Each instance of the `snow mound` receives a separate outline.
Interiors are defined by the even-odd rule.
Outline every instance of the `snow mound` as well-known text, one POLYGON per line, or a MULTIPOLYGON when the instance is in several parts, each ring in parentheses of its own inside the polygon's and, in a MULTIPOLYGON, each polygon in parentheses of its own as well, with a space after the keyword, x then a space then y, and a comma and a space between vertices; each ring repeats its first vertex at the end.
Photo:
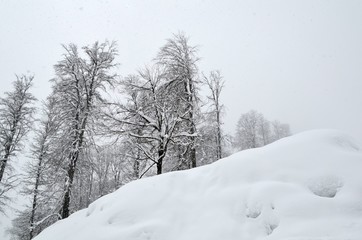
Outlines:
POLYGON ((317 178, 311 179, 308 185, 309 189, 316 195, 322 197, 327 197, 331 198, 335 197, 339 189, 343 187, 343 182, 337 177, 332 175, 330 176, 322 176, 317 178))
POLYGON ((93 203, 88 208, 72 214, 69 218, 58 222, 39 235, 36 240, 163 240, 238 240, 243 239, 252 240, 257 239, 280 240, 362 240, 362 153, 352 139, 343 133, 330 130, 316 130, 289 137, 262 148, 240 152, 210 165, 186 171, 170 173, 133 182, 124 186, 117 191, 101 198, 93 203))

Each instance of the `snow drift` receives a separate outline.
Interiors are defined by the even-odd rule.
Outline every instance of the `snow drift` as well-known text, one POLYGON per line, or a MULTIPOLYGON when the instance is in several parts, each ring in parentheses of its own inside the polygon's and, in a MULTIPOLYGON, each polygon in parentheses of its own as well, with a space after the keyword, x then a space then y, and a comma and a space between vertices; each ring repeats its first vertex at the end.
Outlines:
POLYGON ((317 130, 303 133, 280 140, 266 147, 240 152, 210 165, 186 171, 175 172, 136 181, 124 186, 117 191, 94 202, 88 208, 72 214, 69 218, 58 222, 41 233, 36 240, 193 240, 275 239, 276 240, 329 240, 362 239, 362 153, 349 137, 340 132, 327 130, 317 130))

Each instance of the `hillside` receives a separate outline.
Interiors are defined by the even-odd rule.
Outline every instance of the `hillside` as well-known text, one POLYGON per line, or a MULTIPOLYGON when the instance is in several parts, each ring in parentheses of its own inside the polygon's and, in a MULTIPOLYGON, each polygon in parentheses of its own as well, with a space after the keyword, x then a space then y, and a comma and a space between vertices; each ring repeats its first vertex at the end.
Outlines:
POLYGON ((186 171, 174 172, 133 182, 122 187, 114 193, 105 196, 91 204, 88 208, 73 214, 67 219, 60 221, 40 234, 35 240, 149 240, 232 240, 236 239, 303 240, 330 240, 361 239, 362 233, 362 153, 349 137, 340 132, 328 130, 317 130, 303 133, 280 140, 263 148, 243 151, 210 165, 186 171))

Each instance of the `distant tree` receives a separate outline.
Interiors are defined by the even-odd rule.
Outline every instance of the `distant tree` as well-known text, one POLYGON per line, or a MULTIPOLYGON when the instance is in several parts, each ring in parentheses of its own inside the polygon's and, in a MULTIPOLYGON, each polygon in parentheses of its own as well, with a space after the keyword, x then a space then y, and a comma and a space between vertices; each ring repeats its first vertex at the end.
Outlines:
POLYGON ((0 213, 5 214, 5 207, 7 204, 11 199, 8 195, 7 193, 14 188, 14 187, 18 181, 18 179, 17 175, 11 175, 4 181, 0 183, 0 213))
POLYGON ((10 229, 7 229, 7 233, 11 235, 10 239, 13 240, 29 240, 29 224, 30 214, 29 209, 26 209, 26 210, 19 212, 16 217, 12 220, 12 225, 10 229))
POLYGON ((259 117, 258 129, 259 141, 261 146, 264 146, 272 142, 271 129, 270 125, 270 121, 265 118, 261 113, 259 117))
POLYGON ((237 125, 236 136, 236 141, 239 149, 241 150, 259 147, 260 145, 258 141, 258 133, 259 123, 261 115, 257 112, 254 110, 252 110, 247 113, 243 114, 242 114, 238 121, 237 125))
POLYGON ((223 109, 223 105, 221 104, 220 97, 222 90, 224 86, 224 82, 220 72, 218 71, 211 71, 209 77, 204 76, 204 81, 208 87, 210 91, 210 96, 209 94, 208 98, 211 103, 212 107, 210 114, 211 116, 210 120, 213 122, 212 126, 215 130, 214 136, 215 140, 216 150, 216 160, 221 159, 222 157, 222 131, 221 127, 222 123, 221 117, 223 109))
MULTIPOLYGON (((198 100, 197 95, 199 81, 198 80, 198 70, 197 63, 199 59, 197 56, 197 47, 190 45, 187 37, 182 33, 178 33, 172 38, 167 40, 166 44, 161 49, 156 59, 158 63, 165 69, 165 77, 167 80, 167 87, 170 87, 175 90, 173 104, 177 104, 183 111, 185 113, 183 117, 184 121, 184 127, 189 136, 189 143, 187 144, 185 154, 188 156, 184 159, 188 159, 190 168, 196 167, 197 163, 196 156, 196 139, 197 135, 196 124, 197 126, 196 119, 197 104, 198 100)), ((179 146, 180 149, 183 146, 179 146)))
POLYGON ((277 140, 291 135, 290 127, 289 124, 282 123, 276 120, 271 122, 272 130, 272 134, 271 139, 272 141, 276 141, 277 140))
POLYGON ((103 101, 99 90, 104 90, 107 84, 112 84, 116 76, 109 71, 115 66, 114 59, 117 53, 114 43, 99 43, 97 42, 90 47, 84 47, 83 50, 85 57, 80 56, 76 45, 72 44, 63 47, 66 52, 63 59, 55 65, 56 77, 54 80, 53 95, 58 99, 58 110, 63 123, 63 138, 66 143, 64 143, 65 160, 67 164, 66 171, 66 178, 61 212, 62 218, 67 218, 70 213, 71 192, 75 174, 77 169, 77 163, 80 158, 86 139, 86 134, 89 134, 91 129, 90 124, 96 112, 97 103, 103 101))
MULTIPOLYGON (((218 160, 218 149, 216 140, 217 132, 215 126, 215 122, 210 115, 210 111, 206 113, 205 112, 201 122, 199 123, 197 127, 198 131, 197 146, 197 154, 198 164, 199 166, 211 163, 217 160, 218 160)), ((224 150, 223 153, 224 155, 224 150)))
POLYGON ((290 135, 290 128, 288 124, 283 124, 278 121, 271 122, 265 118, 262 114, 254 110, 252 110, 247 113, 241 115, 238 122, 235 137, 235 143, 237 148, 241 150, 259 147, 264 146, 270 143, 279 139, 290 135))

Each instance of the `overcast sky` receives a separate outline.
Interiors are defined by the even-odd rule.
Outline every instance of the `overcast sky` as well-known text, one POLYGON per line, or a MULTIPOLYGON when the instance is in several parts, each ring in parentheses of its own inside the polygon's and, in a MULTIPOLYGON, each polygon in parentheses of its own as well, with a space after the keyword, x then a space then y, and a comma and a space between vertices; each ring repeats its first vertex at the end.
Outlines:
POLYGON ((40 99, 44 99, 50 92, 49 80, 54 76, 53 65, 60 60, 63 52, 61 44, 74 43, 80 46, 107 39, 118 41, 119 56, 117 60, 120 64, 118 73, 124 76, 147 64, 157 54, 158 50, 172 34, 182 30, 188 35, 192 44, 199 45, 200 68, 204 73, 214 69, 220 69, 227 83, 221 99, 228 110, 224 120, 227 132, 233 133, 237 120, 241 113, 254 109, 262 113, 269 119, 277 119, 290 124, 294 133, 315 128, 333 128, 345 131, 362 142, 362 1, 319 1, 311 0, 289 1, 262 1, 220 0, 216 1, 196 0, 146 0, 84 1, 64 0, 60 1, 0 0, 0 94, 10 89, 15 74, 30 73, 35 74, 35 94, 40 99))

